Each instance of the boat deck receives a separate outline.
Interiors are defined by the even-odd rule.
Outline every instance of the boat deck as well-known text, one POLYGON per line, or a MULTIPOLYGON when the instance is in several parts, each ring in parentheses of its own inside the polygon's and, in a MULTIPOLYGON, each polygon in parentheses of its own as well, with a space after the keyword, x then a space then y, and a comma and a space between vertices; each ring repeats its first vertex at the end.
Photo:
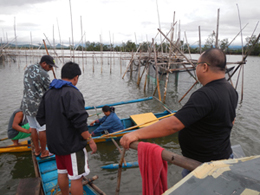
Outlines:
MULTIPOLYGON (((55 155, 49 157, 48 158, 42 159, 40 157, 36 157, 36 159, 40 175, 40 176, 42 180, 42 185, 44 192, 45 195, 49 195, 54 194, 58 191, 60 191, 60 190, 57 184, 57 180, 58 176, 56 163, 55 159, 55 155)), ((96 195, 97 193, 92 190, 88 185, 84 185, 83 187, 84 191, 84 194, 96 195)))

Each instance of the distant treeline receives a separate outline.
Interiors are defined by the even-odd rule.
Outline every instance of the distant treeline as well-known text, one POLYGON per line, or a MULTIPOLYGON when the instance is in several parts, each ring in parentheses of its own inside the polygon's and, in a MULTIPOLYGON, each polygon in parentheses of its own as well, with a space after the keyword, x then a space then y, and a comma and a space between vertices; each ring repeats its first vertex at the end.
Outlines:
MULTIPOLYGON (((152 43, 150 42, 145 42, 137 44, 131 41, 127 41, 125 44, 124 41, 121 45, 117 45, 115 46, 102 44, 98 42, 87 42, 85 43, 85 47, 83 46, 79 46, 78 45, 77 50, 82 51, 80 50, 91 51, 114 51, 121 52, 119 51, 126 52, 136 52, 140 45, 139 53, 140 52, 149 52, 149 49, 153 49, 151 50, 154 51, 154 48, 151 47, 152 43)), ((253 44, 256 40, 256 39, 255 35, 252 39, 248 38, 246 38, 247 44, 246 42, 246 46, 243 47, 244 53, 250 50, 250 55, 259 56, 260 56, 260 43, 259 39, 253 48, 252 49, 253 44)), ((238 48, 235 48, 229 47, 228 42, 229 44, 228 39, 224 39, 220 41, 219 42, 219 46, 223 51, 224 49, 227 54, 242 54, 242 47, 238 48)), ((178 43, 178 48, 179 48, 185 53, 200 53, 200 51, 199 46, 195 47, 194 46, 192 47, 187 44, 183 44, 181 40, 179 44, 178 43)), ((168 43, 162 42, 164 43, 160 44, 155 43, 154 46, 157 52, 158 51, 169 52, 170 44, 168 43)), ((215 43, 214 42, 207 39, 206 43, 200 48, 202 52, 210 48, 215 47, 215 43)))
MULTIPOLYGON (((161 44, 155 43, 153 47, 151 42, 145 42, 137 44, 129 40, 125 44, 124 42, 120 45, 113 46, 112 44, 103 44, 99 42, 91 42, 87 41, 84 45, 80 45, 76 46, 75 50, 80 51, 84 50, 85 51, 114 51, 121 52, 119 51, 126 52, 136 52, 139 47, 139 52, 149 52, 149 50, 155 51, 154 50, 161 52, 162 51, 165 53, 169 52, 170 44, 164 42, 161 44)), ((248 36, 246 39, 246 44, 243 48, 244 53, 250 51, 250 55, 256 56, 260 56, 260 41, 258 40, 256 41, 256 36, 254 36, 250 39, 248 36), (255 47, 252 47, 255 42, 256 42, 255 47)), ((229 43, 228 39, 218 40, 218 46, 228 54, 242 54, 242 47, 233 48, 235 47, 229 47, 229 43)), ((184 44, 182 40, 178 43, 175 43, 179 49, 185 53, 200 53, 199 45, 195 47, 188 44, 184 44)), ((210 48, 215 47, 215 41, 214 34, 211 34, 208 38, 205 43, 201 48, 202 52, 210 48)), ((64 47, 56 45, 56 49, 66 49, 68 50, 73 48, 73 46, 64 47)), ((24 45, 23 48, 26 49, 36 48, 38 49, 40 48, 36 46, 24 45)), ((51 47, 47 46, 48 49, 52 49, 51 47)), ((45 49, 43 46, 39 49, 45 49)))

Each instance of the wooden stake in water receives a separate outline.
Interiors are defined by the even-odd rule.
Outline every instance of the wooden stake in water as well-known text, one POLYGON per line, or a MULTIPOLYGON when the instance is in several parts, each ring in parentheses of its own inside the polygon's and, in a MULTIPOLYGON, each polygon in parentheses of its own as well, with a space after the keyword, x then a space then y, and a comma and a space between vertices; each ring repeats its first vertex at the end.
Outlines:
MULTIPOLYGON (((49 55, 49 54, 44 38, 43 41, 46 51, 47 55, 49 55)), ((53 68, 52 69, 53 75, 56 80, 56 76, 53 68)))
POLYGON ((82 20, 82 16, 80 16, 81 22, 81 31, 82 43, 81 41, 82 45, 82 70, 84 73, 84 59, 83 46, 83 33, 82 20))
POLYGON ((117 183, 116 193, 114 194, 118 195, 120 190, 121 176, 122 168, 123 160, 124 162, 125 149, 123 149, 123 151, 121 155, 121 157, 118 168, 117 183))
POLYGON ((74 56, 74 44, 73 31, 73 27, 72 14, 71 4, 71 0, 69 0, 70 8, 71 24, 71 27, 72 39, 73 53, 73 58, 74 56))
POLYGON ((92 55, 92 59, 93 69, 93 73, 94 71, 94 55, 92 55))
POLYGON ((101 58, 101 74, 103 71, 103 49, 102 38, 100 34, 100 44, 101 58))

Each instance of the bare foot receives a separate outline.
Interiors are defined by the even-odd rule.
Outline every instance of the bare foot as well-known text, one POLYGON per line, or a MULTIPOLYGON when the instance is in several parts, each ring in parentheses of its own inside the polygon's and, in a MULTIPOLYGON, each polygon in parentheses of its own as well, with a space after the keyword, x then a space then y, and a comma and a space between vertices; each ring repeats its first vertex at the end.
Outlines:
POLYGON ((43 152, 42 153, 40 157, 42 158, 50 156, 50 154, 48 150, 46 150, 43 152))
POLYGON ((35 150, 34 152, 35 156, 39 156, 41 153, 41 149, 40 147, 38 151, 35 150))

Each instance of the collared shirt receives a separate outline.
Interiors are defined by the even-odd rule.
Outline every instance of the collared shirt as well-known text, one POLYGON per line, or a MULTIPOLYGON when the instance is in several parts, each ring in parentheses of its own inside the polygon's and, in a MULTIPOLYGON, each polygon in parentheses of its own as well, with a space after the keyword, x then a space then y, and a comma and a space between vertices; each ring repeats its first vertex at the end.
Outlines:
POLYGON ((50 82, 50 79, 48 74, 47 71, 42 68, 40 64, 36 64, 28 67, 27 68, 24 73, 24 87, 23 98, 21 104, 21 109, 23 110, 24 114, 30 116, 35 117, 37 113, 40 102, 42 98, 42 97, 47 90, 49 86, 50 82))

